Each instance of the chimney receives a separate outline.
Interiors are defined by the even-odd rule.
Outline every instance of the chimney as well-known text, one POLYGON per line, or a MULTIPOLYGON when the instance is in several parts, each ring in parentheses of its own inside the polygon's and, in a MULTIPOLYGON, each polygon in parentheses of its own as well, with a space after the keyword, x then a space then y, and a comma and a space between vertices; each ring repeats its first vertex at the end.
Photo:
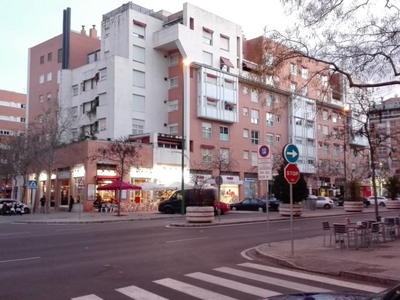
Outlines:
POLYGON ((92 38, 96 38, 98 37, 97 35, 97 31, 95 27, 97 26, 95 25, 91 25, 94 27, 92 28, 91 28, 89 32, 89 36, 92 38))
POLYGON ((85 25, 82 25, 81 34, 86 36, 86 34, 85 25))

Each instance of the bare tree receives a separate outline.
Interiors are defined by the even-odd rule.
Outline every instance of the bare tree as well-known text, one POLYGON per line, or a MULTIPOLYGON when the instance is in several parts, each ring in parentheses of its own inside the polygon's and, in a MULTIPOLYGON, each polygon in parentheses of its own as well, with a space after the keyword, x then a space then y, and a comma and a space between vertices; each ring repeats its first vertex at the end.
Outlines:
POLYGON ((277 66, 290 59, 306 60, 310 58, 327 66, 325 70, 327 74, 341 73, 346 77, 350 87, 373 88, 400 84, 400 74, 398 58, 400 51, 398 45, 400 41, 399 31, 400 27, 399 8, 396 0, 379 1, 353 0, 334 0, 330 1, 320 0, 281 0, 288 14, 297 18, 293 25, 284 32, 273 30, 265 29, 265 35, 280 47, 277 62, 277 66))
POLYGON ((104 160, 116 165, 117 171, 121 178, 118 199, 118 206, 117 215, 120 216, 121 191, 122 181, 126 172, 130 171, 131 167, 139 167, 140 163, 140 153, 141 147, 139 144, 131 142, 128 138, 121 137, 113 141, 109 142, 104 146, 101 146, 95 150, 91 154, 90 158, 92 162, 97 161, 100 159, 104 160))

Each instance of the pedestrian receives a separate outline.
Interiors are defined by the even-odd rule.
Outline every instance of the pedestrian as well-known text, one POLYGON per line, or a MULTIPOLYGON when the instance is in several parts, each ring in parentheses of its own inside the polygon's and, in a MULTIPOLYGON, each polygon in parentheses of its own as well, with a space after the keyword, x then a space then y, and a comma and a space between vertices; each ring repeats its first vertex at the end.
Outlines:
POLYGON ((71 194, 69 201, 69 208, 68 212, 71 212, 74 202, 74 199, 71 194))
POLYGON ((45 195, 43 195, 40 200, 40 205, 41 205, 40 209, 40 213, 45 213, 45 208, 46 200, 45 195))

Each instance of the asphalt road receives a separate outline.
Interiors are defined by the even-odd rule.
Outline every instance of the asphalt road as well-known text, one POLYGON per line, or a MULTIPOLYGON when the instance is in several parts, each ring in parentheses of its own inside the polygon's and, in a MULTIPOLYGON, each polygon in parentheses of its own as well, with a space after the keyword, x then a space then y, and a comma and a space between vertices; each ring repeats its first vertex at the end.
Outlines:
MULTIPOLYGON (((257 224, 236 225, 207 228, 166 228, 172 220, 151 220, 145 221, 96 224, 52 225, 22 224, 1 224, 0 229, 0 300, 49 299, 68 299, 90 294, 102 295, 100 299, 128 299, 123 295, 115 295, 115 289, 132 285, 148 287, 148 290, 157 290, 152 281, 164 278, 174 278, 193 272, 206 272, 219 267, 228 267, 247 262, 240 253, 244 250, 266 242, 267 228, 265 223, 257 224)), ((294 220, 295 238, 309 237, 321 234, 321 219, 294 220)), ((270 236, 271 242, 290 239, 290 221, 270 222, 270 236)), ((343 216, 328 218, 332 222, 343 222, 343 216)), ((294 292, 289 287, 280 292, 294 292)), ((165 293, 165 287, 157 287, 165 293)), ((179 299, 172 295, 170 299, 179 299)), ((181 299, 195 299, 190 297, 181 299)))

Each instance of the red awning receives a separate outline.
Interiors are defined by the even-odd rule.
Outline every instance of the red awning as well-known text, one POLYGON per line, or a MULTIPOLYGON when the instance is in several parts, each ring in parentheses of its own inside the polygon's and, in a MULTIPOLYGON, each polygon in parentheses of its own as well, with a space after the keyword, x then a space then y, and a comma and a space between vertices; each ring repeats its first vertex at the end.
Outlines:
POLYGON ((203 26, 203 30, 208 33, 213 34, 214 32, 214 31, 208 28, 204 27, 203 26))
POLYGON ((95 176, 95 177, 97 181, 112 180, 118 180, 120 177, 116 175, 99 175, 95 176))
POLYGON ((202 143, 201 148, 206 149, 213 149, 216 147, 212 145, 207 145, 203 144, 202 143))
POLYGON ((221 63, 227 66, 227 67, 234 68, 234 66, 230 61, 228 58, 220 57, 221 61, 221 63))
POLYGON ((138 25, 136 26, 144 27, 144 28, 148 25, 146 24, 136 20, 133 20, 133 24, 138 25))

